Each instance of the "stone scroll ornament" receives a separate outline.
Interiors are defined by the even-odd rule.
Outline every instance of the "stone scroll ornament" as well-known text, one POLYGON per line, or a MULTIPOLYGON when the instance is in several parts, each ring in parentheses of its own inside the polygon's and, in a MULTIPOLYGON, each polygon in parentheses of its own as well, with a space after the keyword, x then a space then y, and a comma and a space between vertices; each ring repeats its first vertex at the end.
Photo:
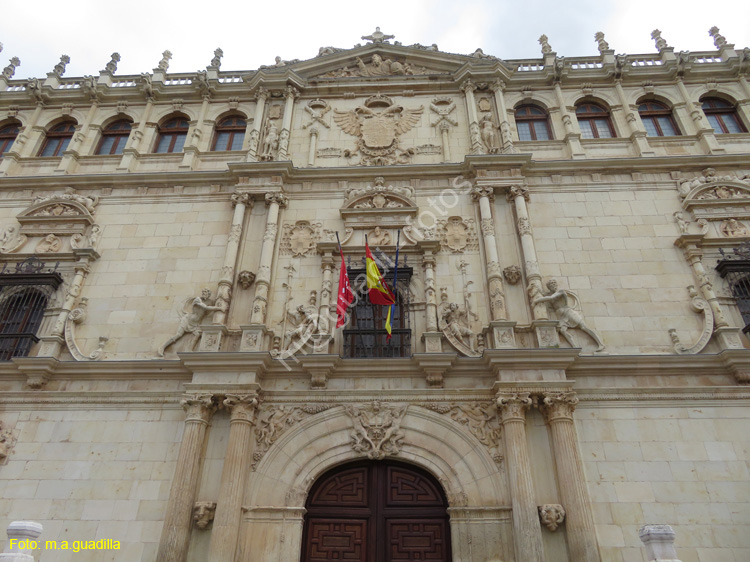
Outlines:
POLYGON ((673 343, 673 348, 676 354, 695 354, 700 353, 707 345, 713 333, 714 327, 714 317, 708 302, 699 296, 694 286, 690 285, 687 289, 691 298, 691 308, 697 313, 701 313, 703 317, 703 326, 701 334, 696 343, 689 347, 682 344, 675 328, 671 328, 668 332, 673 343))
POLYGON ((399 426, 408 405, 394 406, 376 401, 366 406, 346 405, 345 409, 352 421, 354 429, 351 433, 351 446, 356 452, 365 454, 369 459, 381 460, 387 456, 398 455, 404 435, 399 426))
POLYGON ((69 351, 76 361, 94 361, 102 359, 104 355, 103 349, 109 339, 104 336, 99 336, 97 348, 90 355, 85 355, 80 349, 75 340, 75 326, 82 323, 86 319, 88 311, 87 310, 88 299, 84 297, 80 301, 78 305, 68 315, 66 319, 64 336, 69 351))

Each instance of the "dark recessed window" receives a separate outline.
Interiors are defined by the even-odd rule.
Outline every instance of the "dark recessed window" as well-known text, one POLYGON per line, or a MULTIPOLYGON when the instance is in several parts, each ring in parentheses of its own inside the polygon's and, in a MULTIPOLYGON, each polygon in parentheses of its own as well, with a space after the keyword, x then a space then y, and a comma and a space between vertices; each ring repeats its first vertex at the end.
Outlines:
POLYGON ((547 113, 539 107, 531 105, 518 107, 515 112, 516 128, 517 126, 520 141, 550 140, 552 136, 547 113))
POLYGON ((217 125, 212 150, 217 151, 233 151, 242 149, 246 128, 246 122, 244 118, 237 116, 231 116, 220 121, 217 125))
POLYGON ((75 131, 76 123, 71 121, 66 121, 55 126, 48 131, 43 145, 38 156, 61 156, 68 146, 75 131))
POLYGON ((671 110, 664 104, 654 101, 646 101, 639 105, 639 113, 645 128, 648 136, 677 136, 681 134, 673 118, 671 110))
POLYGON ((130 133, 132 126, 131 122, 127 120, 119 120, 112 123, 102 131, 102 137, 96 152, 97 155, 108 154, 122 154, 124 148, 130 133))
POLYGON ((16 293, 6 298, 0 306, 0 361, 8 361, 13 357, 23 357, 27 356, 32 345, 40 340, 35 336, 41 324, 47 301, 46 296, 41 292, 33 288, 29 288, 16 293))
POLYGON ((0 128, 0 158, 7 151, 9 150, 18 134, 20 129, 20 124, 10 124, 0 128))
POLYGON ((736 108, 731 104, 723 99, 715 98, 704 98, 702 101, 702 108, 710 124, 716 134, 742 133, 746 131, 736 112, 736 108))
POLYGON ((186 118, 178 117, 169 120, 159 127, 159 133, 154 153, 169 153, 182 152, 186 139, 189 127, 189 123, 186 118))
POLYGON ((591 139, 596 138, 612 138, 616 137, 609 113, 605 108, 593 103, 585 103, 580 105, 576 109, 576 114, 582 134, 583 138, 591 139))

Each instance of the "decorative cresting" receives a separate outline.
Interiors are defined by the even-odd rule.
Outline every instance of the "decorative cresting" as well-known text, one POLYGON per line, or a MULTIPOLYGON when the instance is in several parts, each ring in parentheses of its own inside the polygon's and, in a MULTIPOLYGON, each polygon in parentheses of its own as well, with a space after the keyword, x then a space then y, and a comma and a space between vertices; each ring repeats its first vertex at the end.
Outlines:
POLYGON ((333 408, 337 404, 314 404, 303 406, 285 406, 265 404, 259 411, 255 431, 256 446, 252 458, 252 470, 254 471, 265 454, 279 437, 290 428, 310 416, 333 408))
POLYGON ((600 562, 600 558, 589 496, 578 446, 573 414, 578 399, 574 391, 546 392, 542 394, 541 409, 549 426, 554 454, 559 493, 563 504, 566 508, 566 533, 570 560, 585 562, 600 562))
POLYGON ((360 406, 351 404, 344 407, 352 422, 354 429, 351 433, 351 446, 356 452, 365 454, 369 459, 382 459, 388 456, 398 455, 404 435, 400 428, 401 420, 409 405, 394 406, 374 400, 370 405, 360 406))
POLYGON ((359 153, 359 161, 350 160, 350 164, 370 166, 390 165, 410 162, 413 150, 402 150, 399 146, 399 136, 411 130, 419 121, 424 108, 408 109, 396 104, 389 97, 379 94, 367 98, 364 104, 353 110, 347 111, 334 110, 334 121, 348 134, 358 137, 357 148, 347 153, 348 159, 359 153))
POLYGON ((167 507, 157 557, 160 562, 184 562, 189 544, 195 500, 200 472, 205 437, 208 424, 217 407, 217 403, 212 394, 187 395, 181 403, 186 412, 186 421, 167 507))
POLYGON ((687 347, 682 344, 675 328, 668 329, 668 332, 673 343, 674 351, 678 354, 696 354, 701 352, 707 345, 713 333, 714 327, 714 318, 711 312, 709 303, 704 299, 699 296, 694 286, 691 285, 686 288, 691 298, 691 307, 693 311, 702 315, 703 323, 701 334, 694 345, 687 347))
POLYGON ((506 464, 512 501, 513 535, 516 558, 516 562, 538 562, 544 558, 540 524, 535 499, 526 432, 526 411, 532 406, 533 402, 529 392, 499 392, 496 396, 496 403, 499 417, 505 433, 505 450, 506 464))
POLYGON ((540 521, 549 531, 554 532, 564 521, 566 512, 561 504, 545 504, 538 507, 539 513, 540 521))
POLYGON ((71 354, 76 361, 93 361, 101 359, 104 357, 103 349, 109 339, 104 336, 99 336, 97 348, 89 355, 83 354, 75 340, 75 326, 82 323, 86 319, 88 312, 88 299, 84 297, 80 301, 76 307, 67 315, 65 326, 65 342, 71 354))
POLYGON ((429 403, 421 405, 430 410, 446 415, 469 430, 489 452, 498 467, 502 466, 503 459, 501 438, 502 434, 502 427, 498 418, 497 405, 491 402, 481 402, 477 403, 429 403))

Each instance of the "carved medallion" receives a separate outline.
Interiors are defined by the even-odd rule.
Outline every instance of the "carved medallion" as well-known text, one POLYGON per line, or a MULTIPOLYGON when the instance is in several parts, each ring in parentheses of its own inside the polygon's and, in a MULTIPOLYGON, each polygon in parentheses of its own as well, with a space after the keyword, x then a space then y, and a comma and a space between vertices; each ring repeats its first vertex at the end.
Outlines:
POLYGON ((408 406, 393 406, 377 401, 365 406, 346 405, 345 408, 353 423, 354 429, 351 434, 352 448, 357 452, 366 454, 368 458, 380 460, 389 455, 398 455, 404 435, 400 428, 402 418, 408 406))
POLYGON ((319 237, 320 222, 312 224, 307 221, 297 221, 295 224, 284 224, 284 233, 281 243, 281 253, 285 255, 291 255, 297 257, 308 255, 314 249, 319 237))
POLYGON ((462 253, 466 251, 478 251, 478 239, 473 219, 464 219, 458 216, 454 216, 444 220, 436 221, 440 230, 440 235, 441 246, 444 251, 450 251, 454 253, 462 253))

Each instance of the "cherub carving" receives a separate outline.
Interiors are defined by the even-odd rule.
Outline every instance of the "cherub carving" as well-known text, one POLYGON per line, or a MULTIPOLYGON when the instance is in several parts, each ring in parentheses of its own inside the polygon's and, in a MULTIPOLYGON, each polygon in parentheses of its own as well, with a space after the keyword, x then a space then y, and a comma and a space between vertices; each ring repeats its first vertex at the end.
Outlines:
POLYGON ((183 337, 187 333, 193 334, 193 341, 190 347, 191 350, 200 338, 202 331, 200 328, 201 323, 206 313, 213 311, 220 311, 223 307, 211 305, 211 291, 205 287, 202 291, 200 296, 184 301, 183 306, 178 312, 180 316, 180 323, 176 334, 161 346, 157 352, 160 357, 163 357, 166 349, 183 337), (190 305, 190 309, 186 310, 188 302, 190 305))
POLYGON ((19 233, 18 226, 12 225, 5 229, 0 237, 0 252, 5 253, 10 253, 15 251, 21 247, 26 241, 26 236, 19 233))

